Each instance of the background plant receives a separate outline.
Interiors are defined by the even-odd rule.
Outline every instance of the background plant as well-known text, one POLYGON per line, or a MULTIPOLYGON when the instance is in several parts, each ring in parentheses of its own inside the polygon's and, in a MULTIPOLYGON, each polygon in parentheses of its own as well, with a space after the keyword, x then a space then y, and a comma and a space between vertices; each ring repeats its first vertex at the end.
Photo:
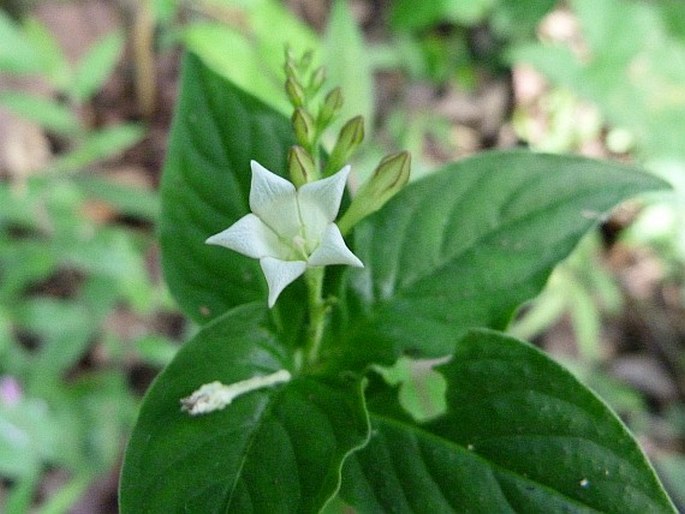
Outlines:
POLYGON ((25 167, 20 160, 9 159, 17 139, 10 128, 6 138, 4 167, 0 184, 0 382, 0 475, 13 486, 1 495, 3 512, 20 513, 29 511, 52 474, 63 483, 58 492, 41 501, 40 512, 64 512, 115 465, 135 416, 138 401, 129 383, 129 361, 133 358, 157 367, 166 363, 176 350, 163 334, 152 334, 148 327, 157 312, 171 308, 164 286, 151 280, 147 261, 152 246, 151 232, 143 228, 157 219, 158 201, 155 193, 86 172, 102 159, 113 157, 140 141, 145 133, 139 123, 124 123, 95 130, 83 119, 82 112, 113 71, 121 55, 124 42, 122 33, 111 33, 88 50, 82 60, 72 67, 48 29, 34 17, 17 23, 0 10, 0 71, 6 81, 44 81, 53 92, 50 96, 28 93, 18 87, 0 92, 0 107, 38 126, 61 148, 54 158, 43 159, 38 169, 25 167), (120 329, 125 318, 135 319, 139 327, 126 334, 120 329))

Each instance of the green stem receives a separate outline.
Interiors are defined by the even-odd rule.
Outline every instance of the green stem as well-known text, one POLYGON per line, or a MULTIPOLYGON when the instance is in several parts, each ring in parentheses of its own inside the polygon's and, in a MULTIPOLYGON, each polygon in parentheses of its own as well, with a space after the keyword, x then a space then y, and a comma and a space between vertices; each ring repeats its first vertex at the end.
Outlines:
POLYGON ((309 321, 305 351, 305 356, 307 364, 312 365, 318 360, 323 334, 327 308, 322 296, 325 267, 314 267, 307 270, 305 275, 308 291, 309 321))

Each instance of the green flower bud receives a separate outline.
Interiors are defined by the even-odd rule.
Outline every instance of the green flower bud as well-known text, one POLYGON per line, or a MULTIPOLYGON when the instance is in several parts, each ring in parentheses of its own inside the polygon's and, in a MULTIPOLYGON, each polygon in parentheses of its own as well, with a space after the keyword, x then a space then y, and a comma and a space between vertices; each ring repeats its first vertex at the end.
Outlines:
POLYGON ((408 152, 404 151, 383 158, 370 178, 360 187, 349 208, 338 223, 341 232, 345 234, 355 225, 364 218, 383 207, 386 203, 406 185, 410 177, 411 157, 408 152))
POLYGON ((302 56, 301 60, 299 65, 301 70, 306 71, 311 65, 313 61, 313 51, 311 50, 307 50, 302 56))
POLYGON ((342 127, 325 169, 324 176, 327 176, 339 170, 349 159, 352 154, 362 142, 364 137, 364 122, 363 117, 359 116, 351 119, 342 127))
POLYGON ((320 89, 324 83, 326 79, 326 73, 325 69, 322 65, 314 71, 311 75, 308 88, 312 96, 316 94, 320 89))
POLYGON ((295 145, 290 148, 288 155, 288 169, 290 178, 297 188, 304 184, 316 180, 316 168, 313 160, 309 153, 302 147, 297 145, 295 145))
POLYGON ((306 148, 310 147, 315 135, 315 127, 314 122, 311 116, 307 111, 300 107, 299 107, 294 110, 291 120, 297 141, 302 146, 306 148))
POLYGON ((286 63, 291 62, 295 62, 296 58, 295 52, 292 47, 288 42, 284 46, 284 51, 285 57, 284 62, 286 63))
POLYGON ((343 98, 341 88, 337 87, 330 91, 325 98, 317 119, 317 125, 322 129, 328 126, 333 119, 338 113, 343 104, 343 98))
POLYGON ((297 71, 295 62, 292 60, 287 60, 284 65, 284 69, 286 77, 286 78, 291 79, 289 78, 297 79, 298 73, 297 71))
POLYGON ((303 89, 299 82, 293 77, 288 77, 285 84, 285 90, 288 97, 293 107, 302 107, 305 102, 305 94, 303 89))

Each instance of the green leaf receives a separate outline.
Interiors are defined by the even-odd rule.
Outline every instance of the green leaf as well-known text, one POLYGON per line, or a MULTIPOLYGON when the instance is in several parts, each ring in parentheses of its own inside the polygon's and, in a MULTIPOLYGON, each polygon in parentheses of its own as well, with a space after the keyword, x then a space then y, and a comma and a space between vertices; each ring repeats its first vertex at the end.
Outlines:
POLYGON ((113 71, 119 60, 124 44, 124 36, 119 32, 112 32, 93 45, 79 62, 74 74, 70 90, 72 98, 77 102, 84 102, 100 89, 113 71))
POLYGON ((536 28, 543 17, 556 6, 556 0, 537 0, 534 2, 512 2, 505 0, 499 0, 490 20, 492 27, 499 36, 505 37, 509 40, 526 40, 531 38, 535 33, 536 28))
POLYGON ((151 7, 155 21, 160 25, 166 27, 171 26, 181 6, 177 0, 152 0, 151 7))
POLYGON ((4 12, 6 11, 0 9, 0 40, 2 43, 0 46, 0 70, 18 74, 23 73, 38 73, 44 71, 44 62, 39 52, 29 40, 18 25, 4 12))
POLYGON ((22 92, 14 91, 0 94, 0 104, 12 111, 17 115, 28 119, 37 123, 41 126, 56 133, 70 135, 76 133, 80 128, 80 123, 78 119, 71 110, 53 100, 29 94, 22 92))
POLYGON ((433 360, 412 360, 402 356, 393 367, 386 368, 378 366, 374 367, 374 371, 378 372, 389 385, 399 386, 398 399, 401 406, 419 422, 428 421, 443 413, 445 409, 444 395, 446 388, 446 383, 442 375, 432 369, 439 363, 444 363, 444 358, 433 360))
POLYGON ((145 135, 145 129, 136 123, 127 123, 105 128, 99 131, 88 134, 78 147, 62 156, 50 165, 49 170, 54 173, 61 172, 72 172, 80 170, 100 160, 112 157, 138 143, 145 135))
POLYGON ((452 0, 447 2, 447 9, 446 16, 448 20, 453 20, 466 26, 474 26, 483 22, 492 10, 498 0, 473 0, 470 2, 464 2, 460 0, 452 0))
POLYGON ((272 70, 267 70, 257 48, 247 37, 223 25, 206 23, 194 23, 185 29, 183 33, 183 39, 187 48, 200 57, 206 65, 238 86, 284 114, 288 114, 290 108, 277 74, 272 70))
POLYGON ((223 410, 194 417, 180 411, 179 401, 204 384, 217 380, 226 384, 292 367, 280 343, 266 326, 266 306, 250 304, 231 311, 202 329, 196 337, 182 348, 175 359, 156 380, 147 394, 126 454, 120 490, 121 513, 162 513, 187 511, 207 513, 246 512, 260 513, 317 512, 338 490, 342 462, 349 452, 363 445, 368 438, 368 423, 359 379, 338 383, 322 381, 310 376, 296 376, 287 384, 255 390, 238 397, 223 410))
POLYGON ((59 257, 41 240, 29 240, 27 241, 14 241, 0 248, 0 261, 3 267, 3 279, 0 285, 0 301, 15 306, 16 299, 21 297, 24 291, 32 285, 41 280, 47 278, 59 268, 59 257))
POLYGON ((362 33, 355 20, 346 1, 338 0, 333 5, 328 24, 324 43, 325 63, 330 87, 340 86, 342 90, 344 101, 339 117, 340 126, 349 119, 358 115, 362 115, 366 121, 367 127, 373 126, 374 112, 374 89, 372 72, 369 59, 369 52, 362 33))
POLYGON ((594 50, 605 66, 622 65, 628 65, 631 58, 637 54, 644 46, 645 38, 655 27, 656 19, 658 15, 657 11, 639 3, 622 0, 606 0, 602 2, 594 2, 590 0, 573 0, 572 5, 580 20, 584 36, 589 47, 594 50), (626 33, 637 37, 624 37, 626 33))
MULTIPOLYGON (((41 462, 54 457, 54 447, 61 435, 55 423, 54 413, 47 409, 45 403, 42 399, 27 396, 24 390, 16 403, 6 401, 0 404, 0 424, 5 428, 0 434, 0 472, 3 476, 15 479, 23 477, 27 478, 37 472, 41 462)), ((14 378, 5 376, 4 381, 14 380, 14 378)), ((22 384, 17 383, 17 387, 21 388, 22 384)), ((2 387, 8 387, 6 382, 2 387)))
MULTIPOLYGON (((199 322, 205 322, 238 305, 258 300, 266 303, 266 284, 257 261, 220 247, 205 245, 206 238, 224 229, 249 212, 248 199, 251 177, 249 160, 254 159, 275 173, 285 172, 287 148, 294 143, 288 120, 262 103, 241 91, 203 65, 195 56, 189 55, 184 64, 181 95, 173 125, 162 183, 162 214, 160 232, 164 270, 170 289, 185 312, 199 322)), ((300 308, 294 308, 287 313, 291 321, 300 308)))
POLYGON ((473 0, 469 2, 458 0, 435 0, 428 2, 414 2, 410 0, 396 0, 393 4, 391 15, 391 22, 394 28, 401 30, 417 30, 441 23, 457 23, 467 26, 475 25, 483 20, 494 6, 497 0, 473 0))
POLYGON ((44 297, 39 297, 21 302, 17 310, 18 323, 32 333, 42 338, 40 349, 36 351, 32 362, 31 381, 46 382, 53 386, 62 373, 75 364, 82 355, 90 342, 90 338, 95 329, 92 325, 92 320, 84 306, 78 303, 65 301, 44 297))
POLYGON ((290 116, 291 108, 284 91, 283 55, 287 44, 296 54, 318 48, 318 41, 314 31, 289 11, 281 2, 274 0, 250 0, 246 2, 236 2, 225 18, 241 20, 232 27, 213 23, 192 23, 183 32, 182 37, 187 48, 200 57, 207 66, 239 87, 286 116, 290 116))
POLYGON ((46 77, 58 91, 64 91, 70 79, 71 71, 67 58, 58 41, 45 24, 35 17, 29 17, 24 22, 23 32, 27 40, 33 47, 35 51, 39 56, 41 64, 41 68, 46 77))
POLYGON ((175 343, 163 336, 159 335, 146 335, 134 342, 134 346, 139 358, 145 363, 155 367, 162 367, 169 364, 178 351, 178 343, 175 343))
POLYGON ((685 42, 685 10, 682 9, 682 3, 678 0, 665 0, 660 4, 661 10, 661 14, 664 24, 668 28, 669 34, 675 38, 678 38, 681 42, 685 42))
POLYGON ((677 505, 685 505, 685 456, 676 453, 662 455, 658 457, 657 468, 661 475, 677 505))
POLYGON ((644 191, 669 187, 663 181, 624 166, 576 157, 510 151, 486 153, 448 166, 441 171, 408 186, 380 211, 355 227, 355 252, 366 266, 361 270, 346 270, 349 289, 347 323, 340 323, 340 337, 347 339, 350 352, 359 354, 360 360, 369 358, 367 341, 373 341, 374 357, 391 364, 402 351, 425 357, 449 354, 454 341, 472 327, 504 328, 519 305, 539 293, 554 266, 568 255, 583 235, 602 218, 607 210, 623 200, 644 191))
MULTIPOLYGON (((278 0, 248 0, 242 2, 248 22, 251 36, 258 46, 260 59, 265 63, 266 68, 272 72, 276 72, 277 83, 283 95, 283 87, 285 76, 283 69, 284 60, 283 59, 286 46, 290 48, 298 55, 308 51, 316 51, 319 47, 319 40, 315 31, 290 11, 288 7, 278 0)), ((314 65, 317 61, 316 56, 314 56, 314 65)), ((290 116, 290 109, 285 113, 290 116)))
POLYGON ((93 476, 89 472, 84 472, 74 478, 70 478, 68 482, 64 485, 41 505, 40 514, 58 514, 66 512, 82 498, 86 493, 93 480, 93 476))
POLYGON ((511 52, 514 60, 527 62, 543 73, 554 83, 570 89, 583 98, 596 103, 608 120, 617 127, 630 130, 636 139, 636 149, 645 159, 684 159, 684 148, 678 135, 685 130, 685 100, 682 85, 685 80, 685 44, 669 32, 668 24, 660 15, 658 6, 649 3, 614 0, 595 2, 588 0, 573 0, 572 5, 589 48, 582 60, 569 49, 540 44, 523 46, 511 52))
MULTIPOLYGON (((154 296, 142 250, 136 245, 130 232, 112 227, 101 227, 94 236, 87 239, 64 237, 54 242, 58 255, 72 267, 83 270, 101 279, 109 278, 111 283, 110 292, 118 292, 118 301, 125 301, 138 312, 149 312, 154 306, 154 296)), ((96 300, 89 310, 94 314, 93 310, 99 306, 96 300)), ((100 300, 105 303, 106 294, 100 300)))
POLYGON ((474 331, 459 342, 450 362, 440 368, 448 383, 447 414, 434 422, 418 426, 399 412, 395 401, 384 395, 369 400, 373 434, 368 446, 353 455, 344 466, 342 497, 362 512, 459 512, 490 513, 521 512, 530 513, 565 512, 666 513, 675 511, 642 452, 625 427, 607 406, 563 368, 540 351, 525 343, 492 331, 474 331))
POLYGON ((156 221, 159 215, 160 206, 158 196, 156 192, 143 187, 119 183, 105 177, 89 174, 85 174, 73 177, 73 181, 88 197, 109 203, 120 213, 145 219, 151 221, 156 221))
POLYGON ((428 2, 414 2, 411 0, 397 0, 392 4, 391 13, 391 23, 394 28, 400 30, 416 30, 438 22, 445 15, 445 0, 440 0, 428 2))
POLYGON ((115 368, 81 376, 66 387, 54 387, 45 395, 58 417, 53 424, 60 428, 59 440, 54 443, 52 448, 56 455, 50 462, 57 461, 72 469, 86 471, 92 475, 105 473, 120 459, 121 443, 130 433, 138 411, 139 403, 132 395, 127 383, 127 377, 115 368))

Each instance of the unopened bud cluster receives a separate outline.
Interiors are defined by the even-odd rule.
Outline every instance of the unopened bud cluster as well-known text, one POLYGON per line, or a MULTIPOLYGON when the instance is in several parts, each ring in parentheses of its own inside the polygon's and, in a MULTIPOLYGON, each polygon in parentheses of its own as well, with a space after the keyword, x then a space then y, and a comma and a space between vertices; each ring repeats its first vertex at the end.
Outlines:
MULTIPOLYGON (((289 48, 286 52, 285 73, 285 91, 293 109, 291 122, 297 144, 291 147, 288 156, 288 170, 291 181, 298 188, 305 184, 333 175, 345 166, 364 140, 364 119, 358 115, 343 124, 328 158, 321 164, 320 140, 324 131, 329 128, 339 114, 343 104, 342 90, 338 87, 327 92, 314 108, 315 100, 322 97, 321 91, 325 80, 325 70, 322 66, 313 69, 313 53, 307 52, 298 59, 289 48)), ((339 224, 343 234, 347 233, 357 222, 379 209, 393 196, 405 186, 409 179, 411 159, 407 151, 384 157, 369 180, 360 187, 357 194, 339 224)))
POLYGON ((287 48, 284 68, 286 77, 285 92, 294 110, 291 119, 292 124, 298 145, 312 156, 314 162, 320 138, 324 130, 328 128, 339 112, 343 102, 340 88, 336 88, 328 92, 317 108, 313 109, 314 102, 320 95, 325 79, 325 71, 323 67, 313 68, 313 53, 307 52, 298 58, 287 48))

